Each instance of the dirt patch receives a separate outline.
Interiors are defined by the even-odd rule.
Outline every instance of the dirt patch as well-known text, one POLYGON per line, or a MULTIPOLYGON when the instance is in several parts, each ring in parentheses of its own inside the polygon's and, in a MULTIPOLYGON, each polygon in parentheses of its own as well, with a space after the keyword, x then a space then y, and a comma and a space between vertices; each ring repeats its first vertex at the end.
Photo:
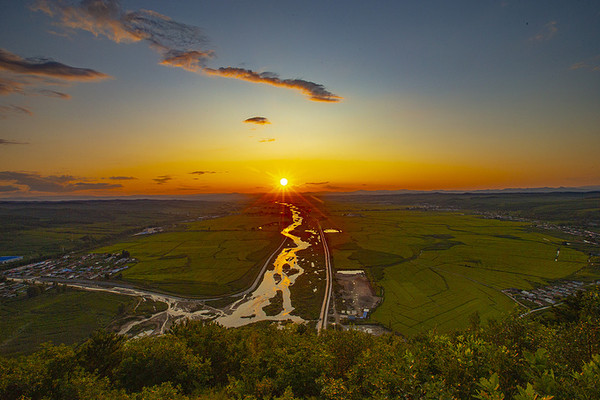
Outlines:
POLYGON ((376 295, 364 271, 360 270, 354 271, 341 271, 336 273, 335 278, 338 285, 339 291, 336 296, 339 300, 338 304, 340 316, 349 320, 362 319, 367 318, 370 313, 375 309, 382 299, 376 295))
POLYGON ((392 333, 393 332, 386 328, 379 325, 350 325, 347 330, 355 330, 367 333, 373 335, 377 336, 385 334, 392 333))

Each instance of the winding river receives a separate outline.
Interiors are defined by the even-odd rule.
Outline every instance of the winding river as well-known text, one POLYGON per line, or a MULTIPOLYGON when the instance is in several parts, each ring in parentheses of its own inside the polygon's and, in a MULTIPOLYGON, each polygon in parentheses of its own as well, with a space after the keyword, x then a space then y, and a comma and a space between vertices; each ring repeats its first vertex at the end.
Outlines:
POLYGON ((273 320, 277 321, 290 320, 297 322, 304 322, 302 318, 290 314, 294 309, 291 304, 290 289, 297 277, 304 273, 304 269, 299 266, 297 252, 308 248, 311 244, 290 233, 302 224, 303 219, 297 206, 286 203, 280 203, 290 208, 292 215, 292 223, 281 231, 281 234, 291 239, 295 247, 287 247, 281 250, 273 264, 273 269, 266 270, 260 284, 255 291, 245 296, 231 306, 232 313, 218 317, 215 321, 226 327, 236 327, 263 320, 273 320), (282 291, 283 299, 282 309, 277 315, 267 315, 263 309, 270 304, 272 299, 274 300, 278 291, 282 291))

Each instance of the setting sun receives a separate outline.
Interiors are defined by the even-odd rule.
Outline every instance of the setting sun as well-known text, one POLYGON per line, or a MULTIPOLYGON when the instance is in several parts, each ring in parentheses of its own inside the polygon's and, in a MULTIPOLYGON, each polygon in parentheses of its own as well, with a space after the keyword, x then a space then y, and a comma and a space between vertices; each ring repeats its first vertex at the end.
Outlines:
POLYGON ((288 180, 285 178, 281 178, 280 183, 282 186, 286 186, 288 184, 288 180))

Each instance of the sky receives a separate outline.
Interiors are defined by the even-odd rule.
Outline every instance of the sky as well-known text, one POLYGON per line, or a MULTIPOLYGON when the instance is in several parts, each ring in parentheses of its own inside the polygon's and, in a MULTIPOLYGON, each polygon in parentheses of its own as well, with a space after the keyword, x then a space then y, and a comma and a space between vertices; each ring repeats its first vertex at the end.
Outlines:
POLYGON ((255 1, 177 1, 42 0, 36 1, 2 1, 0 7, 0 197, 160 195, 275 191, 284 176, 291 189, 302 192, 372 190, 459 190, 600 185, 600 2, 596 1, 255 1))

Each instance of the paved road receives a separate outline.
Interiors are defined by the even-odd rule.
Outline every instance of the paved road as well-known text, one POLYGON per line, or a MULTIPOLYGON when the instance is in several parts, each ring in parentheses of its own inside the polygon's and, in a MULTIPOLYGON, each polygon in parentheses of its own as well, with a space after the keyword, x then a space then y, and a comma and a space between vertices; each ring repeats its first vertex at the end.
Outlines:
POLYGON ((320 316, 319 320, 317 324, 317 331, 319 332, 323 329, 327 329, 327 323, 331 297, 332 291, 332 286, 333 276, 332 269, 330 261, 330 254, 324 233, 319 223, 319 232, 321 237, 321 241, 323 245, 324 251, 326 270, 326 286, 325 293, 321 309, 320 316))

